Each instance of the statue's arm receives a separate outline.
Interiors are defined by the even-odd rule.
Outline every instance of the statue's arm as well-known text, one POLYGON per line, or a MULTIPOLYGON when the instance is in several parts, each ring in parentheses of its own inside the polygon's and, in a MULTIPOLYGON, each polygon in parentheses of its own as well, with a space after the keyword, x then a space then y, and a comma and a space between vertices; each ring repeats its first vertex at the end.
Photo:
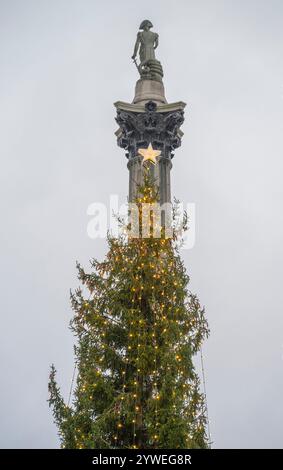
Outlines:
POLYGON ((136 42, 134 48, 134 52, 132 58, 133 59, 135 59, 136 56, 139 48, 140 40, 140 33, 138 33, 137 36, 136 42))
POLYGON ((155 40, 154 49, 156 49, 158 47, 159 43, 159 36, 156 32, 155 40))

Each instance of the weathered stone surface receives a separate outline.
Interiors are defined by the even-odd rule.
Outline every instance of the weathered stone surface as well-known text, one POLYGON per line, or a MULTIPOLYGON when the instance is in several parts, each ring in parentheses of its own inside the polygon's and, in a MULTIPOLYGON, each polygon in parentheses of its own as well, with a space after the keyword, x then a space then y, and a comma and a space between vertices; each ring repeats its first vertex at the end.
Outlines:
POLYGON ((135 104, 137 103, 144 104, 148 101, 151 100, 161 104, 167 103, 165 96, 164 86, 162 82, 157 81, 153 80, 147 80, 141 79, 137 81, 135 89, 135 96, 133 102, 135 104))

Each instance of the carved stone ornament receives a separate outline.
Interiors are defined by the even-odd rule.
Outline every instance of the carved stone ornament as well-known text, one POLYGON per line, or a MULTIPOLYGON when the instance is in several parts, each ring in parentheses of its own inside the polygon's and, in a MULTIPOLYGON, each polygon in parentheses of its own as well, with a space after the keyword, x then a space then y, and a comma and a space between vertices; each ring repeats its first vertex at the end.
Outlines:
POLYGON ((156 102, 150 101, 145 104, 145 112, 126 111, 118 108, 116 120, 120 128, 117 134, 117 141, 119 146, 126 150, 126 157, 130 159, 135 157, 138 153, 138 148, 146 148, 151 144, 156 149, 161 151, 162 156, 169 159, 173 158, 175 149, 181 146, 181 139, 183 134, 180 128, 184 121, 184 113, 183 109, 167 112, 158 112, 156 102))

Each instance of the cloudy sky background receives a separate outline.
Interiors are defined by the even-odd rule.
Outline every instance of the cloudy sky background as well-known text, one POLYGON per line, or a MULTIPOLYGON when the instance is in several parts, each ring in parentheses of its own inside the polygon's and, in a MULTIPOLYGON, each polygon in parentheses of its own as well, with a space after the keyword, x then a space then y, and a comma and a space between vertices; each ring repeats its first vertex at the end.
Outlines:
POLYGON ((75 260, 87 266, 90 257, 102 258, 106 251, 105 241, 88 239, 86 229, 89 218, 86 213, 89 204, 96 201, 108 203, 110 193, 118 194, 122 204, 127 198, 128 172, 123 151, 116 146, 113 101, 132 101, 137 72, 130 60, 138 27, 142 19, 149 18, 161 36, 157 56, 163 64, 168 102, 187 101, 183 144, 173 161, 172 193, 181 200, 196 203, 197 229, 195 248, 182 252, 191 278, 191 289, 205 306, 212 334, 204 349, 208 402, 214 448, 283 447, 283 322, 282 253, 283 219, 282 213, 283 131, 283 5, 281 0, 142 0, 105 1, 95 0, 0 0, 0 92, 1 220, 1 327, 0 447, 58 448, 57 433, 46 401, 49 364, 55 362, 64 394, 68 396, 73 368, 73 337, 67 326, 72 314, 69 304, 69 289, 77 287, 75 260))

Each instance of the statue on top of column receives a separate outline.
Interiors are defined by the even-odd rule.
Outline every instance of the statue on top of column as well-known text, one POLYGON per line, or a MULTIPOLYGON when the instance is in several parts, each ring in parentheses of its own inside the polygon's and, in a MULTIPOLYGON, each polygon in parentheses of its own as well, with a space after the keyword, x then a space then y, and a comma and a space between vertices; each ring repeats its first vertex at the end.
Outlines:
POLYGON ((153 26, 149 20, 144 20, 141 24, 139 28, 141 31, 138 32, 133 54, 132 58, 137 67, 141 77, 141 79, 150 80, 162 81, 163 73, 162 67, 160 62, 155 58, 155 50, 158 45, 158 34, 151 31, 150 30, 153 26), (140 64, 137 65, 136 58, 138 51, 140 58, 140 64))

